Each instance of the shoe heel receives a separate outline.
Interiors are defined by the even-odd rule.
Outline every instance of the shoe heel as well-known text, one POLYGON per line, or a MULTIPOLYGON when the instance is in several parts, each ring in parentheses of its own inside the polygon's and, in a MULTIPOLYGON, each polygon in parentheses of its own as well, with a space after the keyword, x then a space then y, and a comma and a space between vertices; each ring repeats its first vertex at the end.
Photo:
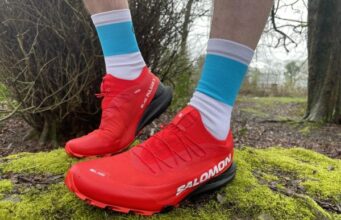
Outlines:
POLYGON ((159 86, 152 101, 151 102, 144 113, 142 118, 139 124, 137 129, 136 134, 140 131, 147 125, 160 116, 163 112, 167 110, 167 109, 170 105, 172 101, 173 93, 172 95, 172 90, 169 86, 165 86, 160 82, 159 86))

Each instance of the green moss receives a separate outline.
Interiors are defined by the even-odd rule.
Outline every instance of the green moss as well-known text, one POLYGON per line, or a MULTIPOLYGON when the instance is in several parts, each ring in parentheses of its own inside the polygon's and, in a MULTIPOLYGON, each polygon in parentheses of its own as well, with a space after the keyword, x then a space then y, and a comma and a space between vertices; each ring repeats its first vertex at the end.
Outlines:
MULTIPOLYGON (((106 210, 101 210, 90 206, 79 200, 67 190, 63 183, 54 184, 43 190, 32 187, 25 194, 15 195, 18 199, 10 199, 0 200, 0 219, 167 219, 292 219, 340 219, 341 215, 328 212, 320 207, 314 200, 327 200, 339 205, 341 201, 340 177, 341 168, 339 160, 334 160, 314 152, 298 148, 290 149, 277 148, 265 149, 256 149, 246 148, 241 150, 236 150, 236 162, 238 166, 238 172, 234 181, 219 192, 223 199, 218 200, 214 198, 207 202, 193 203, 187 202, 177 209, 167 214, 156 215, 151 218, 145 218, 131 214, 125 215, 106 210), (301 179, 300 183, 306 190, 289 196, 281 192, 286 190, 286 186, 282 181, 286 179, 301 179), (272 190, 268 184, 273 182, 277 184, 278 191, 272 190)), ((27 154, 21 154, 7 158, 0 168, 5 172, 54 173, 58 174, 66 172, 74 160, 68 158, 61 149, 49 153, 27 154)), ((12 187, 10 181, 5 182, 1 181, 0 183, 12 187)), ((7 192, 12 189, 8 187, 7 192)))
POLYGON ((0 199, 2 199, 5 193, 9 193, 13 188, 12 182, 9 180, 0 180, 0 199))
POLYGON ((0 180, 0 193, 8 192, 12 190, 12 182, 9 180, 0 180))
POLYGON ((263 169, 268 172, 273 172, 274 168, 287 172, 289 172, 293 175, 295 175, 303 181, 301 186, 305 186, 308 194, 318 196, 321 198, 333 198, 339 201, 341 193, 340 185, 341 181, 341 161, 331 159, 323 155, 307 150, 299 148, 289 149, 272 148, 261 151, 256 151, 258 160, 253 162, 261 164, 266 159, 266 164, 263 169))
POLYGON ((233 183, 224 189, 226 196, 226 200, 231 206, 232 213, 236 213, 240 218, 247 218, 250 216, 270 215, 275 219, 332 219, 331 215, 317 204, 313 199, 333 201, 334 204, 340 204, 341 200, 341 187, 340 189, 341 165, 340 160, 334 160, 322 155, 308 150, 297 148, 292 149, 274 148, 259 150, 247 148, 237 152, 236 162, 239 168, 237 176, 233 183), (269 183, 283 178, 290 178, 294 179, 298 178, 305 189, 305 194, 298 192, 291 196, 280 193, 281 190, 286 190, 285 186, 278 184, 278 193, 271 190, 267 184, 264 184, 264 180, 269 183))
MULTIPOLYGON (((298 126, 302 126, 299 131, 300 133, 304 135, 308 135, 313 131, 319 128, 322 128, 320 127, 324 125, 322 123, 308 122, 303 122, 305 123, 300 123, 298 126)), ((297 126, 297 124, 295 125, 297 126)))
POLYGON ((7 93, 6 87, 2 84, 0 82, 0 102, 6 99, 7 95, 8 91, 7 93))
POLYGON ((239 97, 238 101, 242 103, 241 107, 241 111, 243 111, 262 118, 266 117, 270 117, 275 120, 282 121, 293 120, 300 120, 305 111, 306 102, 305 98, 297 97, 244 97, 239 97))
POLYGON ((241 108, 241 111, 244 112, 252 114, 259 117, 266 117, 269 115, 267 114, 266 113, 262 111, 257 108, 241 108))
POLYGON ((274 181, 278 180, 278 177, 277 176, 265 173, 264 172, 262 176, 263 178, 264 179, 270 182, 270 181, 274 181))
MULTIPOLYGON (((77 199, 65 188, 63 184, 56 184, 51 186, 48 190, 42 192, 34 189, 27 194, 20 197, 21 202, 14 203, 10 203, 6 201, 0 201, 0 219, 78 219, 143 219, 143 217, 132 214, 124 215, 107 210, 103 210, 86 205, 84 202, 77 199)), ((218 210, 220 207, 208 202, 201 209, 195 208, 179 208, 167 214, 156 215, 153 217, 144 219, 163 219, 167 220, 178 219, 212 219, 212 217, 217 217, 217 219, 221 219, 226 213, 222 210, 218 210), (213 210, 216 209, 216 213, 209 213, 204 210, 213 210)))
POLYGON ((244 102, 255 102, 263 104, 261 105, 266 105, 270 106, 276 104, 284 104, 295 103, 299 103, 303 104, 306 103, 306 98, 302 97, 247 97, 243 96, 245 97, 241 97, 237 100, 244 102))
POLYGON ((276 183, 276 187, 280 190, 284 190, 287 188, 282 184, 278 183, 277 185, 276 183))
POLYGON ((310 126, 306 126, 299 130, 300 132, 301 133, 304 135, 308 135, 311 131, 311 127, 310 126))
POLYGON ((47 153, 41 152, 43 153, 24 153, 13 155, 6 157, 0 165, 0 171, 4 173, 8 172, 21 173, 42 173, 59 174, 63 174, 76 160, 71 158, 66 155, 64 150, 60 149, 47 153))

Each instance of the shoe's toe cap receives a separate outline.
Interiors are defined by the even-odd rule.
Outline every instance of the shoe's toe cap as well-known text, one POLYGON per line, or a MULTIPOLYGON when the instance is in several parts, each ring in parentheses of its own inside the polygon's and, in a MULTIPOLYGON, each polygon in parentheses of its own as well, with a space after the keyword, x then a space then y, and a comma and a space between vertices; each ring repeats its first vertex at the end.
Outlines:
POLYGON ((97 143, 93 141, 91 142, 85 140, 83 139, 87 139, 86 137, 82 137, 80 138, 74 139, 67 142, 65 146, 65 150, 68 155, 75 157, 81 158, 89 156, 93 156, 100 155, 102 151, 98 145, 97 147, 97 143))
POLYGON ((79 157, 80 158, 85 156, 79 151, 79 147, 77 147, 77 145, 76 141, 72 140, 71 140, 67 142, 65 146, 65 150, 68 155, 75 157, 79 157))
MULTIPOLYGON (((107 170, 100 165, 103 163, 107 163, 108 159, 104 158, 102 159, 94 160, 77 164, 70 169, 66 178, 65 183, 71 191, 75 193, 80 199, 88 201, 92 205, 103 208, 107 206, 119 211, 128 210, 126 211, 136 210, 157 211, 162 207, 153 197, 148 191, 144 191, 143 188, 136 185, 132 185, 130 180, 121 176, 113 176, 113 172, 107 170)), ((110 169, 120 169, 114 166, 110 169)), ((121 166, 125 166, 122 163, 121 166)))
POLYGON ((80 158, 92 156, 104 156, 108 154, 113 154, 118 152, 120 148, 118 142, 113 139, 100 136, 97 134, 90 134, 85 136, 71 140, 66 143, 65 149, 66 153, 72 156, 80 158))

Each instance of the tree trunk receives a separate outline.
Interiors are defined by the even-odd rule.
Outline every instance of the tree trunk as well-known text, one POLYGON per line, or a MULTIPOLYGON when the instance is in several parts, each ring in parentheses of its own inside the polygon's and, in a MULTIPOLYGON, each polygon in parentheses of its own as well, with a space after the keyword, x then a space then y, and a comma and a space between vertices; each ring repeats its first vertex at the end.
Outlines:
POLYGON ((305 119, 311 121, 332 122, 341 123, 341 1, 337 0, 309 0, 308 11, 308 22, 309 26, 308 33, 308 47, 309 67, 308 90, 308 104, 305 119))
POLYGON ((187 49, 187 41, 189 33, 190 26, 192 22, 192 10, 194 2, 194 0, 188 0, 188 1, 185 8, 185 14, 184 21, 182 26, 181 39, 181 53, 184 54, 186 53, 187 49))

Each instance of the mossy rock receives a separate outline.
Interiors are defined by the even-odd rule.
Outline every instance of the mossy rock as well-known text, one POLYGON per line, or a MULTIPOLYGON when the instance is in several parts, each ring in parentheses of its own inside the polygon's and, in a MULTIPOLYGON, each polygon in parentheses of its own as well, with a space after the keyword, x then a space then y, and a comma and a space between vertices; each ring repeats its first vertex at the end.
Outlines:
MULTIPOLYGON (((245 148, 236 150, 236 162, 238 166, 238 173, 233 182, 217 192, 203 196, 194 202, 185 202, 177 209, 166 214, 159 214, 147 219, 265 219, 341 219, 340 209, 341 203, 341 162, 308 150, 297 148, 287 149, 279 148, 259 149, 245 148)), ((132 214, 121 214, 111 211, 94 208, 77 199, 74 195, 67 190, 63 183, 63 175, 71 165, 78 161, 68 157, 62 149, 46 153, 39 153, 33 154, 27 153, 15 155, 0 159, 0 219, 120 219, 145 219, 143 217, 132 214)))

